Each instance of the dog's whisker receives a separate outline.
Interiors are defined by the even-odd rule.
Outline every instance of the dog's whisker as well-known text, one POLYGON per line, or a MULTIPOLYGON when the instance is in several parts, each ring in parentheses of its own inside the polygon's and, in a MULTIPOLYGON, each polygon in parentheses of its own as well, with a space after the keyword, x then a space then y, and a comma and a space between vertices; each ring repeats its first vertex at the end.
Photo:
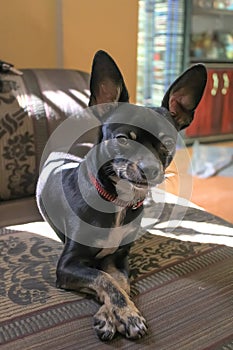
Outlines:
POLYGON ((173 178, 177 175, 174 173, 172 174, 171 172, 171 176, 169 173, 169 176, 165 176, 165 180, 164 183, 167 184, 172 184, 173 180, 173 178))
POLYGON ((173 172, 167 172, 169 173, 165 173, 165 179, 167 179, 175 176, 176 174, 173 172))

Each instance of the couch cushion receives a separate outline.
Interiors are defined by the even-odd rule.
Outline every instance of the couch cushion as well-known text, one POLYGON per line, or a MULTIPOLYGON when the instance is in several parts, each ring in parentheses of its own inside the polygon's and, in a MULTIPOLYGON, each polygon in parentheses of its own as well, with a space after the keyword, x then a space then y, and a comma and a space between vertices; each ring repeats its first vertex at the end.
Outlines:
MULTIPOLYGON (((233 248, 217 245, 183 242, 176 239, 161 237, 156 235, 146 234, 136 242, 131 252, 130 264, 132 274, 131 278, 132 294, 133 299, 149 323, 149 334, 140 340, 135 342, 129 341, 118 335, 111 343, 104 344, 98 340, 92 328, 93 322, 92 316, 99 308, 97 302, 78 293, 59 290, 55 288, 55 272, 57 259, 62 250, 62 244, 46 237, 22 231, 13 231, 1 229, 0 234, 0 273, 1 277, 0 286, 0 338, 1 350, 38 349, 49 350, 56 349, 90 349, 94 348, 109 349, 177 349, 181 350, 194 349, 232 349, 233 340, 232 321, 233 316, 232 299, 233 287, 232 283, 233 273, 233 248)), ((44 228, 40 231, 48 234, 48 229, 44 228)), ((199 213, 204 217, 206 213, 199 213)))

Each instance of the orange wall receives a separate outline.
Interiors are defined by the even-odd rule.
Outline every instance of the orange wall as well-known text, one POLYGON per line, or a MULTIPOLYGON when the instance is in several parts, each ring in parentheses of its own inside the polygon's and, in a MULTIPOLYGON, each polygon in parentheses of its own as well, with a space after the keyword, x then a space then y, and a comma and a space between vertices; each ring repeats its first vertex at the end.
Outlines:
POLYGON ((64 39, 63 43, 64 51, 64 66, 70 68, 77 68, 89 72, 91 68, 91 63, 94 53, 100 49, 106 50, 114 59, 119 66, 125 79, 131 98, 131 102, 135 102, 136 86, 137 29, 138 7, 138 0, 63 0, 62 4, 63 8, 63 31, 64 39))
POLYGON ((18 67, 24 68, 31 67, 48 67, 48 68, 56 66, 56 10, 56 0, 2 0, 0 6, 0 59, 2 59, 13 63, 18 67))
POLYGON ((6 0, 2 0, 0 7, 0 58, 13 63, 20 68, 54 68, 63 63, 65 68, 73 68, 90 72, 92 59, 96 51, 100 49, 108 51, 120 67, 133 102, 135 101, 136 79, 137 34, 138 0, 6 0), (60 5, 62 12, 61 20, 63 27, 58 30, 58 16, 60 5))

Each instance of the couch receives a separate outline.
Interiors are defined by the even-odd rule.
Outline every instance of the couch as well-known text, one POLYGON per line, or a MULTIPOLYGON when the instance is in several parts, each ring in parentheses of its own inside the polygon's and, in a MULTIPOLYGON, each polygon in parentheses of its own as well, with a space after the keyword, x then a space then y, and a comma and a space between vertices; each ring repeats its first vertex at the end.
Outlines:
POLYGON ((41 156, 45 145, 51 134, 54 130, 62 121, 70 116, 78 114, 88 104, 89 92, 89 74, 84 72, 72 70, 58 69, 22 69, 23 76, 11 73, 0 73, 0 166, 1 172, 0 179, 0 227, 16 224, 41 220, 35 201, 35 188, 38 177, 41 156))
MULTIPOLYGON (((62 250, 62 246, 49 231, 49 227, 40 222, 41 218, 35 203, 35 189, 42 153, 49 137, 58 125, 68 117, 79 113, 88 104, 89 88, 89 77, 87 73, 71 70, 34 70, 23 70, 23 76, 8 74, 0 74, 0 166, 1 170, 0 187, 0 345, 2 350, 38 349, 59 350, 91 349, 95 347, 102 349, 169 349, 176 350, 233 349, 232 321, 233 317, 232 297, 233 259, 233 229, 232 225, 217 217, 197 208, 192 207, 174 197, 170 202, 165 195, 165 203, 159 203, 160 194, 153 191, 154 204, 147 208, 143 219, 147 231, 133 246, 130 257, 131 279, 131 296, 148 321, 149 334, 141 340, 133 342, 117 335, 111 343, 100 343, 92 328, 93 322, 92 317, 100 307, 96 301, 78 293, 59 290, 55 287, 56 263, 62 250), (33 223, 29 230, 27 225, 14 226, 14 224, 33 223)), ((93 135, 89 135, 91 143, 93 135)))

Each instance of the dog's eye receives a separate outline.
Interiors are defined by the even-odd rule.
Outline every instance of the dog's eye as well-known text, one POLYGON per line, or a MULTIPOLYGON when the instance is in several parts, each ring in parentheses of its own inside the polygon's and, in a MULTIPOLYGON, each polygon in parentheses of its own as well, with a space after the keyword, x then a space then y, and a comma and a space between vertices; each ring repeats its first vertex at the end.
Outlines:
POLYGON ((127 136, 123 134, 118 134, 116 137, 116 138, 119 144, 120 143, 122 145, 127 145, 129 140, 127 136))

